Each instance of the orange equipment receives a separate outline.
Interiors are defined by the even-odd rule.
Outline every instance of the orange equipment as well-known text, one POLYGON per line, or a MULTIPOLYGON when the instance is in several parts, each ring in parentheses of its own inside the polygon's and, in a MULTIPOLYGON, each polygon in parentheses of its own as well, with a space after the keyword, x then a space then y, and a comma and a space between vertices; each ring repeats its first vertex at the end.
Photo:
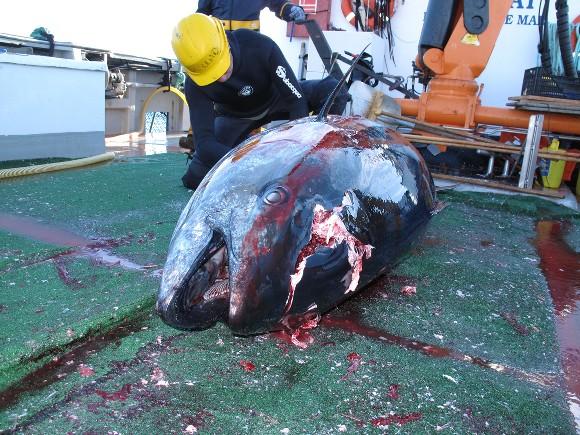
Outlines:
MULTIPOLYGON (((353 9, 353 5, 351 0, 341 0, 341 9, 346 20, 354 27, 356 23, 356 14, 353 9)), ((364 26, 372 29, 374 25, 374 18, 375 0, 364 0, 362 3, 364 8, 370 12, 368 15, 368 26, 364 26)))
MULTIPOLYGON (((377 13, 376 8, 376 0, 361 0, 361 6, 360 8, 365 10, 361 14, 362 23, 365 28, 360 30, 371 31, 374 29, 375 21, 375 17, 377 13)), ((356 26, 356 6, 354 5, 352 0, 341 0, 341 10, 347 22, 353 26, 356 26)), ((396 8, 396 1, 392 0, 388 5, 388 17, 392 17, 394 15, 396 8)))
MULTIPOLYGON (((427 77, 431 77, 426 90, 418 100, 398 99, 403 115, 415 117, 420 120, 438 124, 453 125, 469 128, 475 128, 477 124, 490 124, 508 127, 527 128, 531 112, 515 109, 482 106, 479 96, 481 88, 475 80, 483 71, 491 55, 497 38, 513 1, 509 0, 494 0, 490 2, 479 2, 475 0, 466 0, 459 2, 450 2, 446 0, 430 0, 427 10, 421 36, 419 54, 416 60, 417 65, 427 77)), ((580 135, 580 123, 577 116, 549 113, 545 113, 543 129, 555 133, 580 135)))

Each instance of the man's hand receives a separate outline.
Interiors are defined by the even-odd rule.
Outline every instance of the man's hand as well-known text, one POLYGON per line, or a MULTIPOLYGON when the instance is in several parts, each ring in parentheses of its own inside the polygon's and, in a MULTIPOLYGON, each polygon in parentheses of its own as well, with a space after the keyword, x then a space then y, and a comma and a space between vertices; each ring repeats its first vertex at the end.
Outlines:
POLYGON ((288 16, 290 21, 301 22, 305 21, 306 19, 306 15, 302 7, 296 5, 292 5, 289 12, 288 16))

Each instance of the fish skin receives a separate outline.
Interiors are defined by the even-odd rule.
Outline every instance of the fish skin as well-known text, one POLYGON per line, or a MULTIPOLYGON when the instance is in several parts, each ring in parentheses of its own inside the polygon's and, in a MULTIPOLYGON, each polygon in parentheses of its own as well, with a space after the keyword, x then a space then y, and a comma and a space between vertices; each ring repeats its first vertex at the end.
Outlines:
POLYGON ((204 329, 219 321, 225 321, 235 334, 247 335, 297 327, 303 321, 320 315, 339 304, 354 292, 347 291, 355 270, 352 261, 354 245, 370 247, 370 255, 359 259, 360 271, 356 292, 392 267, 420 236, 436 207, 436 193, 430 173, 418 151, 396 132, 365 118, 330 116, 323 121, 307 118, 291 122, 249 138, 224 157, 205 178, 182 213, 172 239, 158 297, 157 312, 166 323, 179 329, 204 329), (306 267, 295 289, 291 289, 290 278, 296 271, 300 254, 310 242, 315 210, 322 208, 342 223, 350 236, 334 247, 320 245, 306 261, 306 267), (229 273, 229 299, 205 300, 203 296, 222 266, 215 259, 207 261, 219 243, 226 243, 229 273))

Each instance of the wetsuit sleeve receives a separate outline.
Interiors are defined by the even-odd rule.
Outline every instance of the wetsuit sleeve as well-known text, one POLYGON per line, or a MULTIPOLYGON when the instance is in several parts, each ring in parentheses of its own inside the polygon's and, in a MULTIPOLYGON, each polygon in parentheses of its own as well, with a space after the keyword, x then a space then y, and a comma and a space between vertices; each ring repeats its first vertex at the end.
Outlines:
POLYGON ((228 152, 230 148, 218 141, 215 134, 214 128, 216 115, 214 109, 213 102, 192 83, 188 78, 185 84, 185 89, 186 97, 188 102, 191 126, 194 138, 195 151, 202 162, 211 167, 228 152))
POLYGON ((272 80, 279 91, 284 101, 286 101, 289 113, 289 119, 292 120, 304 117, 308 115, 308 104, 305 96, 292 70, 278 46, 274 43, 270 56, 270 67, 272 80))
POLYGON ((212 15, 213 9, 212 4, 212 0, 199 0, 198 4, 197 13, 202 13, 208 15, 212 15))
POLYGON ((275 13, 276 16, 286 21, 290 20, 289 14, 292 4, 290 1, 284 0, 271 0, 265 2, 268 8, 275 13))

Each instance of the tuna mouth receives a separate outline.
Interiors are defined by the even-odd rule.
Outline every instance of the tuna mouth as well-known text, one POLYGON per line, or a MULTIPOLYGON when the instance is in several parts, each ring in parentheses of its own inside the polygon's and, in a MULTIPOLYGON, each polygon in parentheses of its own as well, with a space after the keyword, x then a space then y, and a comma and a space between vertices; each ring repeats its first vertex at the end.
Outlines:
POLYGON ((207 329, 219 321, 227 321, 230 295, 228 257, 228 250, 223 236, 215 230, 210 241, 197 261, 193 263, 186 275, 171 293, 172 297, 168 300, 158 301, 157 310, 165 322, 172 326, 182 329, 192 329, 196 330, 207 329))
POLYGON ((229 276, 226 245, 223 242, 218 245, 213 247, 209 251, 205 259, 199 266, 184 282, 182 287, 188 294, 188 305, 191 306, 205 303, 220 299, 229 300, 229 276))

